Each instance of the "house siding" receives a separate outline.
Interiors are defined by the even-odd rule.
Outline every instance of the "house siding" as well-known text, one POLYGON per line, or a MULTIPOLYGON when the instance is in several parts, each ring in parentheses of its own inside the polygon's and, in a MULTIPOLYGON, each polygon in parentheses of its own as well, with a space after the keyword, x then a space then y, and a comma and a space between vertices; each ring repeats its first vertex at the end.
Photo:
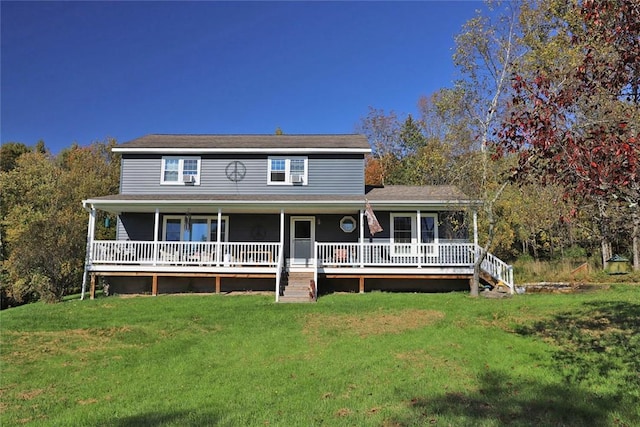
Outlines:
POLYGON ((207 194, 302 194, 309 195, 330 194, 343 195, 362 194, 364 190, 364 159, 362 155, 308 155, 308 185, 267 185, 268 163, 267 156, 201 156, 200 185, 191 186, 175 185, 160 185, 162 156, 124 155, 122 159, 122 169, 120 186, 121 194, 207 194), (228 164, 234 160, 242 161, 246 168, 246 174, 243 180, 234 182, 227 179, 225 171, 228 164))

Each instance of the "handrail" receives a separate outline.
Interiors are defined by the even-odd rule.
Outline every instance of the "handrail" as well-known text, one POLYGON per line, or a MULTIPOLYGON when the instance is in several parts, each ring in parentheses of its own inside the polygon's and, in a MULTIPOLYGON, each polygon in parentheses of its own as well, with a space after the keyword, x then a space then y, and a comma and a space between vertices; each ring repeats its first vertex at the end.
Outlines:
POLYGON ((276 267, 282 248, 279 242, 214 242, 171 242, 100 240, 92 241, 91 256, 91 264, 131 265, 140 264, 196 266, 219 266, 223 267, 240 266, 253 266, 276 267), (219 247, 220 253, 216 252, 219 247))
POLYGON ((512 266, 507 264, 491 253, 487 253, 481 264, 481 268, 497 280, 505 284, 509 289, 511 294, 514 292, 514 287, 513 270, 512 266))
POLYGON ((318 242, 316 257, 319 266, 353 267, 398 266, 440 266, 444 265, 457 266, 469 266, 474 264, 473 243, 424 243, 420 244, 370 243, 332 243, 318 242))

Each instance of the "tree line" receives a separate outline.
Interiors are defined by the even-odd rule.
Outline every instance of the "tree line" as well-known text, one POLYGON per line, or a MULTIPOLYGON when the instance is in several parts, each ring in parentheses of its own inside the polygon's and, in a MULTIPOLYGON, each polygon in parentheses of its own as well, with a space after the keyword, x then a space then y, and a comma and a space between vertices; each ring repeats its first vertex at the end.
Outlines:
MULTIPOLYGON (((623 0, 526 0, 518 2, 488 3, 486 10, 467 22, 456 37, 453 59, 457 69, 455 84, 418 99, 416 113, 403 116, 372 107, 356 129, 368 137, 373 153, 366 163, 366 179, 369 184, 455 185, 481 204, 480 221, 482 257, 490 250, 509 262, 524 255, 539 259, 551 259, 575 253, 598 256, 603 266, 614 253, 631 256, 635 270, 640 269, 640 181, 638 177, 640 110, 640 3, 623 0)), ((81 147, 75 144, 56 155, 49 153, 42 141, 31 147, 16 142, 2 145, 0 155, 0 291, 3 307, 40 299, 55 301, 79 289, 84 265, 88 213, 82 209, 81 199, 118 193, 120 160, 110 149, 116 141, 108 140, 81 147)), ((98 215, 96 238, 113 238, 114 228, 106 226, 104 212, 98 215)), ((472 294, 478 292, 476 279, 472 294)))
POLYGON ((524 254, 542 259, 560 256, 567 251, 599 254, 603 266, 616 253, 632 257, 635 270, 640 269, 640 181, 638 176, 640 111, 640 3, 623 0, 598 1, 594 0, 526 0, 518 2, 489 2, 485 12, 468 21, 455 39, 454 61, 459 76, 453 85, 418 99, 418 113, 404 116, 372 107, 358 129, 369 137, 374 153, 367 163, 367 177, 371 182, 425 185, 453 183, 482 204, 483 256, 490 250, 509 260, 524 254))
MULTIPOLYGON (((60 300, 64 295, 77 292, 82 284, 86 245, 88 214, 82 207, 81 200, 92 197, 117 193, 119 187, 120 157, 110 151, 117 141, 110 139, 82 147, 75 144, 56 155, 50 153, 42 141, 31 147, 21 143, 5 143, 0 149, 0 259, 2 266, 0 273, 0 294, 3 308, 41 299, 51 302, 60 300)), ((106 226, 104 213, 95 230, 99 239, 115 238, 115 228, 106 226)))

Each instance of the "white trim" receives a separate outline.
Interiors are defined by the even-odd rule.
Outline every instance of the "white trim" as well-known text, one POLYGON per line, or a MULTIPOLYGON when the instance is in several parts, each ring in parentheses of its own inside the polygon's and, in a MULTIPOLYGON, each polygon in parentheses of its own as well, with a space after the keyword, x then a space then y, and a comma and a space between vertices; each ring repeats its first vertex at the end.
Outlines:
MULTIPOLYGON (((221 216, 220 213, 217 215, 191 215, 191 220, 200 219, 206 219, 208 231, 207 234, 207 241, 210 241, 211 225, 214 222, 218 223, 218 220, 225 221, 225 235, 221 236, 221 228, 218 226, 217 233, 217 241, 228 242, 229 232, 229 216, 221 216), (219 239, 224 236, 224 241, 219 239)), ((166 241, 167 225, 167 220, 176 219, 180 220, 180 241, 184 241, 184 215, 163 215, 162 237, 162 241, 166 241)))
POLYGON ((394 254, 399 255, 418 255, 418 244, 422 242, 422 218, 433 218, 434 222, 434 239, 432 244, 438 244, 438 217, 437 213, 423 213, 420 211, 414 212, 394 212, 390 213, 390 240, 393 245, 394 254), (410 229, 411 235, 409 243, 399 243, 395 242, 395 230, 394 219, 397 217, 409 217, 411 222, 410 229), (404 251, 409 244, 409 252, 404 251))
POLYGON ((298 265, 303 262, 296 262, 295 253, 295 227, 294 225, 296 221, 306 221, 310 222, 310 250, 309 259, 305 259, 304 262, 305 266, 313 257, 313 245, 315 241, 315 230, 316 216, 290 216, 290 248, 289 258, 291 259, 291 264, 298 265))
POLYGON ((163 156, 161 160, 161 166, 160 185, 175 185, 184 186, 188 184, 184 180, 184 162, 187 160, 197 160, 197 173, 195 176, 195 182, 189 183, 196 186, 200 185, 201 169, 201 165, 202 161, 200 157, 196 156, 163 156), (166 162, 168 160, 178 160, 178 181, 169 181, 165 180, 166 162))
MULTIPOLYGON (((170 200, 165 199, 145 200, 134 200, 114 199, 110 200, 100 199, 87 199, 83 201, 84 204, 107 205, 168 205, 172 206, 193 205, 218 205, 222 204, 237 205, 297 205, 301 204, 314 205, 333 205, 341 207, 359 207, 364 202, 364 198, 345 201, 339 200, 249 200, 208 199, 210 200, 196 199, 170 200)), ((393 207, 411 207, 418 206, 424 209, 430 209, 438 207, 445 208, 455 206, 468 206, 473 204, 471 202, 461 201, 421 201, 401 202, 375 201, 376 206, 393 207)), ((371 199, 370 202, 374 203, 371 199)))
POLYGON ((272 153, 301 154, 326 153, 362 153, 366 154, 371 152, 370 148, 276 148, 260 148, 256 147, 252 148, 139 148, 113 147, 111 152, 121 152, 135 154, 135 153, 146 154, 163 154, 170 153, 183 154, 181 153, 194 154, 223 153, 272 153))
POLYGON ((267 185, 284 185, 291 186, 295 184, 305 186, 308 184, 308 157, 304 156, 268 156, 267 161, 267 185), (272 181, 271 177, 272 171, 272 160, 283 160, 285 168, 283 172, 284 174, 284 181, 272 181), (304 160, 304 170, 302 174, 295 174, 291 172, 291 162, 294 160, 304 160), (302 182, 293 183, 292 175, 301 175, 302 178, 302 182))

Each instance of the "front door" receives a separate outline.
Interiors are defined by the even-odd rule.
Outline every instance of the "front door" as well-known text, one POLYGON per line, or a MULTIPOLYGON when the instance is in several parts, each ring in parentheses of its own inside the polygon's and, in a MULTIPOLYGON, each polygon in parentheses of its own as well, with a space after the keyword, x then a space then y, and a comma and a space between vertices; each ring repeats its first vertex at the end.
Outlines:
POLYGON ((290 255, 292 265, 305 266, 313 265, 313 246, 315 239, 315 217, 291 217, 291 222, 290 255))

